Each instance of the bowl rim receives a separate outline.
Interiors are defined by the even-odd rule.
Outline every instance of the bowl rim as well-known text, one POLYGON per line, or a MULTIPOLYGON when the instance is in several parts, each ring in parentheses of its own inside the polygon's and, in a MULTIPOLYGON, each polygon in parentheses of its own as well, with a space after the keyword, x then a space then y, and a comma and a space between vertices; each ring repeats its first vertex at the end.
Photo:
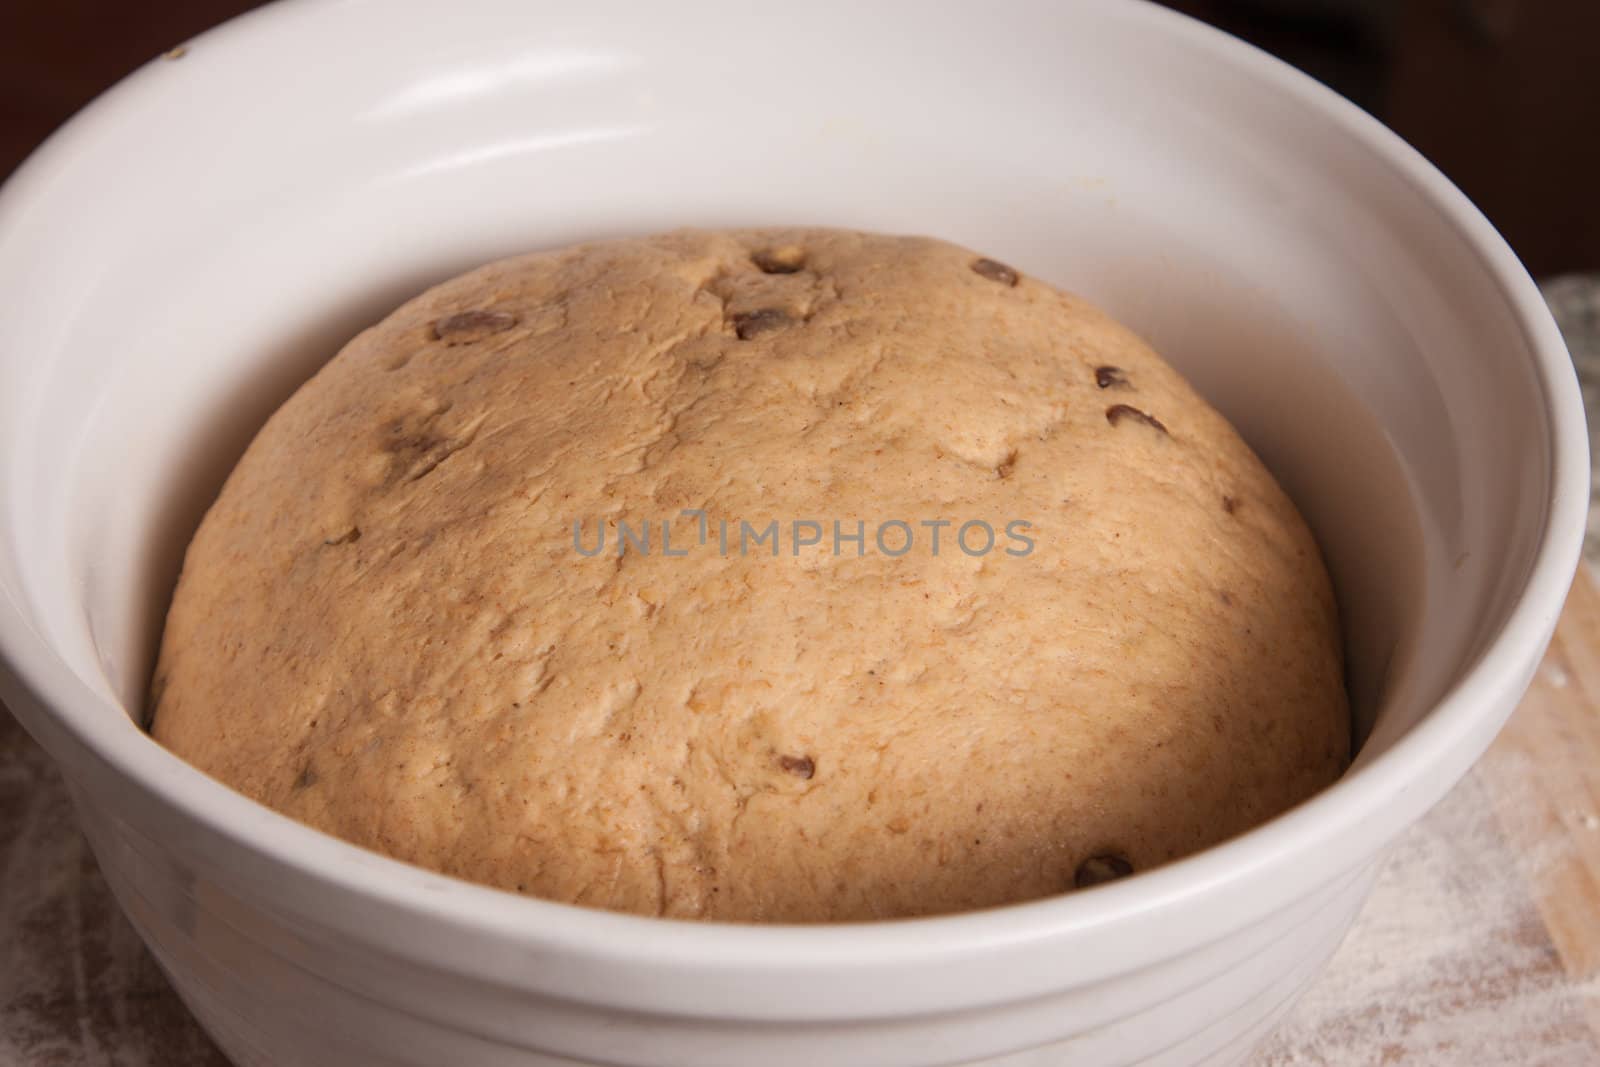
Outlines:
MULTIPOLYGON (((1086 891, 965 913, 906 919, 820 924, 748 924, 635 916, 530 898, 434 873, 344 842, 250 801, 169 753, 73 672, 31 624, 8 590, 0 589, 0 678, 20 719, 62 761, 65 752, 131 784, 145 798, 241 848, 319 885, 388 906, 396 913, 522 946, 554 947, 579 957, 651 962, 683 969, 753 968, 800 973, 870 961, 908 967, 970 959, 975 952, 1082 932, 1167 911, 1197 897, 1243 892, 1261 870, 1308 862, 1323 842, 1377 818, 1394 799, 1410 792, 1420 769, 1482 754, 1498 704, 1519 695, 1550 637, 1579 557, 1587 512, 1589 473, 1585 417, 1573 369, 1561 336, 1537 288, 1503 238, 1454 185, 1397 135, 1336 93, 1245 42, 1168 9, 1130 0, 1080 0, 1097 17, 1121 19, 1240 72, 1332 124, 1348 141, 1413 188, 1470 249, 1499 291, 1528 348, 1549 424, 1551 479, 1538 548, 1506 622, 1420 722, 1391 747, 1301 805, 1234 838, 1128 880, 1086 891)), ((0 245, 24 213, 32 190, 46 185, 122 114, 169 91, 151 77, 155 59, 103 94, 38 147, 0 190, 0 245)), ((209 48, 231 48, 266 22, 316 18, 323 6, 310 0, 278 0, 195 37, 209 48)), ((1171 944, 1131 954, 1115 967, 1120 973, 1171 952, 1171 944)), ((1419 810, 1434 803, 1457 778, 1422 787, 1419 810)))

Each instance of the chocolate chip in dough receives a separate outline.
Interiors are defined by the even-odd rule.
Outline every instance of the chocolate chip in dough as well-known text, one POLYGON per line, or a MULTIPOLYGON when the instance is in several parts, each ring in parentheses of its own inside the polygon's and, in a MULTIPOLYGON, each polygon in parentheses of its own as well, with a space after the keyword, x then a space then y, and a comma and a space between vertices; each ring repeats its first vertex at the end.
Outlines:
POLYGON ((1122 418, 1130 418, 1143 423, 1165 434, 1169 434, 1167 428, 1156 418, 1138 409, 1125 404, 1116 404, 1106 410, 1106 416, 1108 423, 1115 427, 1122 418))
POLYGON ((329 546, 334 546, 353 543, 361 538, 361 532, 358 526, 351 525, 342 531, 324 539, 324 545, 329 546))
POLYGON ((1109 852, 1092 856, 1079 865, 1075 874, 1075 887, 1082 889, 1127 877, 1133 873, 1133 867, 1130 861, 1119 853, 1109 852))
POLYGON ((1095 368, 1095 379, 1099 389, 1117 388, 1127 388, 1131 385, 1119 367, 1107 365, 1095 368))
POLYGON ((794 321, 787 311, 777 308, 764 308, 735 315, 732 320, 736 335, 742 340, 748 340, 760 335, 788 327, 794 321))
POLYGON ((450 345, 471 344, 510 329, 518 323, 516 317, 508 312, 482 309, 473 309, 452 314, 436 321, 434 325, 434 338, 450 345))
POLYGON ((807 780, 811 779, 815 772, 815 762, 808 756, 794 756, 784 755, 779 758, 779 766, 786 772, 807 780))
POLYGON ((985 278, 1007 286, 1016 286, 1020 276, 1014 269, 1004 264, 989 258, 983 257, 975 260, 971 265, 971 269, 976 273, 985 278))
POLYGON ((795 244, 755 251, 751 257, 752 262, 765 274, 790 274, 798 272, 804 268, 806 257, 803 249, 795 244))

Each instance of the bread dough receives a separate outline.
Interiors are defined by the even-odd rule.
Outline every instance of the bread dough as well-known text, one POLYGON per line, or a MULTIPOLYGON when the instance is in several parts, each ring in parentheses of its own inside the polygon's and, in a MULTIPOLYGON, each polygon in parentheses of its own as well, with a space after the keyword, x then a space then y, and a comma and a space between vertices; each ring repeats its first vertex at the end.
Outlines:
POLYGON ((850 920, 950 912, 1040 897, 1150 868, 1249 829, 1328 785, 1347 764, 1349 728, 1334 600, 1315 542, 1290 501, 1231 426, 1137 337, 1088 304, 992 260, 940 241, 825 230, 744 230, 597 243, 497 262, 428 290, 355 339, 273 415, 244 456, 191 542, 166 627, 152 694, 154 737, 200 768, 259 802, 349 841, 452 875, 549 899, 653 915, 763 921, 850 920))

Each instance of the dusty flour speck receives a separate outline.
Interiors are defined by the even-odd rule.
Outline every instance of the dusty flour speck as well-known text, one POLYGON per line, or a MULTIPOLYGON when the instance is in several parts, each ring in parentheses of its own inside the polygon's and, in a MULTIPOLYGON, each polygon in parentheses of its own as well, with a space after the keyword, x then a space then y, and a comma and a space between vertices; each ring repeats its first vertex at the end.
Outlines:
POLYGON ((1469 776, 1431 815, 1395 843, 1375 891, 1345 945, 1280 1030, 1258 1051, 1250 1067, 1297 1067, 1390 1064, 1415 1067, 1589 1067, 1600 1064, 1600 1047, 1586 1024, 1581 999, 1587 992, 1569 982, 1528 891, 1526 872, 1562 860, 1563 840, 1531 848, 1505 841, 1477 777, 1469 776))

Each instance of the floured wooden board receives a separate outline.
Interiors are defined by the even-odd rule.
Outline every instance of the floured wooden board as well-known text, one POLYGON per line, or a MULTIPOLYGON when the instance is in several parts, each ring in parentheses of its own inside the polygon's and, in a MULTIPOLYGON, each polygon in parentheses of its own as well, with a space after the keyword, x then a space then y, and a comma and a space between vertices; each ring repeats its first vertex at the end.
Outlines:
MULTIPOLYGON (((1575 584, 1554 643, 1526 699, 1490 752, 1451 795, 1392 849, 1379 885, 1342 950, 1285 1024, 1258 1052, 1250 1067, 1358 1067, 1389 1064, 1416 1067, 1594 1067, 1600 1063, 1600 594, 1586 568, 1575 584)), ((189 1017, 113 903, 74 824, 65 791, 48 760, 7 714, 0 722, 0 1067, 221 1067, 225 1061, 189 1017)))

